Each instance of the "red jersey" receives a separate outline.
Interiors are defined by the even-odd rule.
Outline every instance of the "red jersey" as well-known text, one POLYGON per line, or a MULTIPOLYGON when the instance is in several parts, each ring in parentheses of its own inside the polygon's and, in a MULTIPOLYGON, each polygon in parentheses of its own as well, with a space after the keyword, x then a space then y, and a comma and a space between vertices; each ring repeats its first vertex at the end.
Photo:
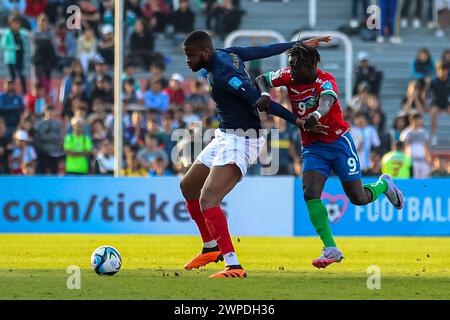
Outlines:
POLYGON ((287 87, 289 99, 292 107, 292 112, 302 119, 306 119, 306 116, 318 109, 319 104, 319 100, 322 95, 328 94, 333 96, 337 99, 326 115, 321 117, 320 122, 329 127, 326 131, 329 135, 311 133, 303 130, 301 131, 302 143, 305 146, 318 141, 328 143, 334 142, 349 129, 348 123, 344 120, 342 110, 338 98, 338 90, 335 78, 332 74, 323 71, 319 69, 317 71, 317 77, 314 83, 306 85, 304 84, 295 84, 292 79, 290 67, 270 72, 265 75, 268 83, 271 87, 278 87, 283 86, 287 87))

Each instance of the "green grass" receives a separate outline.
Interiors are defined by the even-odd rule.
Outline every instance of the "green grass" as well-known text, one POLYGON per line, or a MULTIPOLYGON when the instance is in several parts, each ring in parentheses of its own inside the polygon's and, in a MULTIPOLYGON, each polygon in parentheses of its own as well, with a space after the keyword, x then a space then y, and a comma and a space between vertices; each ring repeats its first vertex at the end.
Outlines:
POLYGON ((317 238, 264 238, 248 237, 234 238, 235 246, 241 263, 246 267, 249 277, 245 279, 208 279, 210 274, 223 268, 223 263, 210 265, 201 270, 186 271, 181 268, 199 249, 199 237, 164 236, 94 235, 0 235, 0 299, 450 299, 450 238, 360 238, 336 237, 347 258, 341 263, 332 265, 325 269, 318 270, 311 266, 311 260, 320 255, 321 243, 317 238), (107 244, 116 247, 123 256, 123 269, 114 277, 99 277, 90 268, 90 256, 94 248, 107 244), (70 265, 78 265, 81 269, 81 290, 69 290, 66 285, 67 277, 66 268, 70 265), (368 276, 367 269, 371 264, 381 268, 381 290, 369 290, 366 284, 368 276))

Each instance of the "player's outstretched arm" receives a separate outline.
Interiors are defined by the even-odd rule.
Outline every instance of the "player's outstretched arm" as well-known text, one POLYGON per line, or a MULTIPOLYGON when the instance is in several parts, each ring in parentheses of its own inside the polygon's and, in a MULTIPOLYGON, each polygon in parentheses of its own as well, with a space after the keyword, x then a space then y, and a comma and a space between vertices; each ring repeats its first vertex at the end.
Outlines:
MULTIPOLYGON (((247 61, 256 60, 278 55, 292 48, 299 41, 292 41, 294 42, 279 43, 267 45, 254 46, 240 47, 231 47, 226 49, 237 54, 244 62, 247 61)), ((305 41, 300 41, 309 46, 317 47, 323 42, 329 42, 332 38, 329 36, 323 36, 310 39, 305 41)))

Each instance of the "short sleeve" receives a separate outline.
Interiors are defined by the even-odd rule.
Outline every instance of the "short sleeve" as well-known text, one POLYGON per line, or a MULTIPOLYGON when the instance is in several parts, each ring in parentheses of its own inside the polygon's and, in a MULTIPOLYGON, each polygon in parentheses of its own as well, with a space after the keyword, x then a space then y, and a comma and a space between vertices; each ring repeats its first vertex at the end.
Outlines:
POLYGON ((265 74, 265 78, 270 87, 275 87, 286 86, 290 83, 291 79, 291 77, 290 68, 283 68, 285 69, 281 69, 274 71, 269 72, 265 74))
POLYGON ((336 81, 333 76, 329 75, 327 75, 323 80, 322 84, 321 84, 319 89, 318 92, 320 96, 325 95, 331 95, 338 99, 338 90, 337 86, 336 81))

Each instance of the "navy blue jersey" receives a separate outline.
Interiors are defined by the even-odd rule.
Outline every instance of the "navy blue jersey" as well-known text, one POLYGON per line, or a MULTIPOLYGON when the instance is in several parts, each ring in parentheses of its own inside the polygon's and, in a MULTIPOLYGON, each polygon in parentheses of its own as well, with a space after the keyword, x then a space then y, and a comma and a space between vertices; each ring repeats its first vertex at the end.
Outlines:
POLYGON ((256 60, 280 54, 291 48, 296 42, 289 42, 262 46, 240 47, 232 47, 224 49, 216 49, 214 54, 207 68, 209 81, 211 89, 211 96, 216 103, 220 126, 221 129, 241 129, 245 130, 252 129, 259 130, 261 125, 257 109, 253 107, 261 94, 253 84, 244 64, 245 61, 256 60))

